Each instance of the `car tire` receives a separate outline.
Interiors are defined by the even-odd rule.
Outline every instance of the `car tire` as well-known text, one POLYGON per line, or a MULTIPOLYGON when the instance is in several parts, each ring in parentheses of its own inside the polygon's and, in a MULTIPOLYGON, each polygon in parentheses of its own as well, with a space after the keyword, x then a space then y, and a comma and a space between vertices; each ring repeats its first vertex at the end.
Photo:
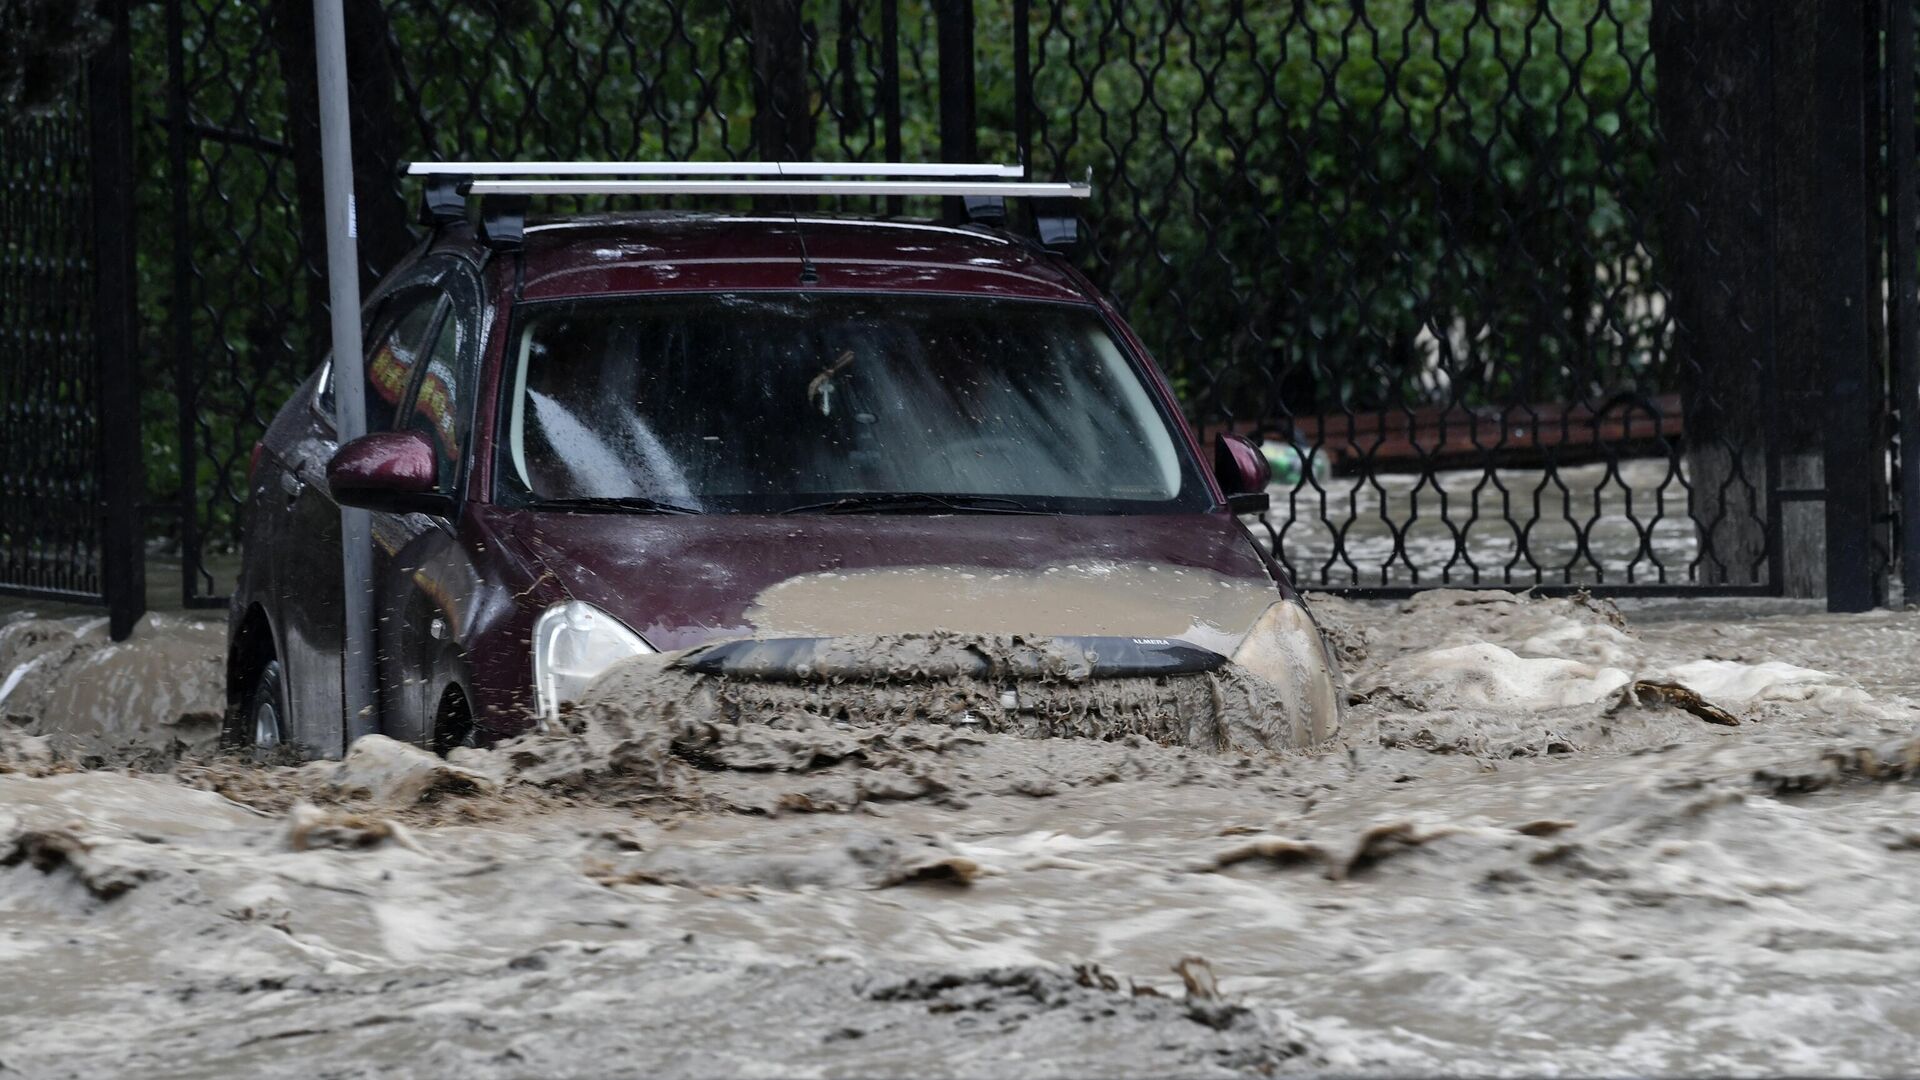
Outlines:
POLYGON ((250 751, 256 762, 284 756, 288 744, 287 729, 288 709, 283 669, 279 659, 269 659, 260 667, 233 731, 235 746, 250 751))

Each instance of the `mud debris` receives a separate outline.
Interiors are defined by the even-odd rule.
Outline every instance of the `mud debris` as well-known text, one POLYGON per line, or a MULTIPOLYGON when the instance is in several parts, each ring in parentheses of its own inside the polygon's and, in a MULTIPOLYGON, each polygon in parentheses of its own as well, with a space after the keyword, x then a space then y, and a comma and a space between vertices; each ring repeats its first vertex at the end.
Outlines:
POLYGON ((33 736, 0 723, 0 774, 15 773, 27 776, 44 776, 63 769, 72 769, 72 765, 61 760, 54 750, 51 739, 45 736, 33 736))
POLYGON ((1364 831, 1351 850, 1329 870, 1329 876, 1336 880, 1350 879, 1367 873, 1389 858, 1456 834, 1458 830, 1447 826, 1425 827, 1416 823, 1403 821, 1376 825, 1364 831))
POLYGON ((1203 871, 1223 869, 1255 861, 1280 870, 1318 865, 1329 880, 1340 881, 1362 876, 1389 858, 1457 834, 1462 830, 1447 826, 1425 826, 1412 822, 1398 821, 1377 824, 1366 829, 1350 844, 1342 848, 1319 842, 1276 836, 1261 837, 1216 853, 1209 862, 1197 868, 1203 871))
MULTIPOLYGON (((1314 743, 1286 703, 1299 696, 1252 674, 1228 669, 1179 679, 1136 677, 1091 680, 1085 655, 1028 640, 943 634, 841 639, 817 651, 805 681, 717 676, 701 671, 702 649, 682 656, 641 657, 605 675, 554 731, 525 736, 498 749, 514 779, 541 786, 605 792, 611 785, 638 795, 675 792, 691 784, 696 769, 812 774, 843 765, 886 777, 835 792, 784 792, 789 808, 891 797, 919 798, 946 790, 924 765, 997 736, 1187 747, 1221 753, 1306 749, 1314 743)), ((742 671, 755 669, 751 654, 737 664, 742 671)))
POLYGON ((1538 837, 1550 836, 1574 827, 1576 822, 1561 820, 1542 819, 1516 826, 1515 831, 1525 836, 1538 837))
POLYGON ((151 872, 103 861, 94 854, 94 845, 77 831, 77 826, 62 828, 21 830, 0 847, 0 869, 26 866, 44 875, 64 874, 76 881, 96 900, 108 901, 118 898, 152 876, 151 872))
POLYGON ((978 862, 927 838, 905 839, 857 830, 839 844, 814 852, 716 858, 676 848, 647 853, 622 865, 601 858, 588 863, 587 875, 602 885, 662 885, 707 889, 885 888, 913 884, 966 886, 990 871, 978 862))
POLYGON ((1304 864, 1329 862, 1331 854, 1326 848, 1316 843, 1283 837, 1262 837, 1225 850, 1213 856, 1208 869, 1222 869, 1251 861, 1260 860, 1279 867, 1289 867, 1304 864))
POLYGON ((32 735, 49 737, 54 749, 83 764, 133 765, 162 770, 180 758, 214 751, 224 712, 224 623, 151 612, 136 626, 134 642, 111 642, 106 617, 61 618, 13 617, 0 619, 0 730, 10 726, 32 735))
POLYGON ((297 804, 289 812, 286 820, 285 841, 288 849, 296 852, 322 849, 351 850, 367 849, 391 843, 417 851, 422 850, 404 827, 388 819, 323 809, 307 804, 297 804))
POLYGON ((1626 688, 1621 697, 1621 705, 1630 702, 1643 708, 1653 704, 1661 704, 1680 709, 1706 722, 1729 727, 1740 726, 1740 719, 1735 715, 1705 699, 1700 693, 1676 682, 1647 680, 1635 680, 1626 688))
POLYGON ((1789 762, 1773 763, 1755 769, 1753 779, 1771 794, 1782 795, 1809 794, 1849 781, 1896 782, 1920 779, 1920 737, 1891 740, 1875 746, 1858 746, 1828 749, 1797 764, 1789 762))
POLYGON ((888 1003, 903 1002, 922 1004, 931 1016, 978 1014, 1003 1028, 1028 1022, 1038 1015, 1097 1011, 1101 1016, 1126 1018, 1147 1028, 1162 1028, 1169 1022, 1183 1020, 1222 1033, 1244 1026, 1254 1037, 1251 1045, 1240 1048, 1231 1055, 1241 1061, 1259 1060, 1270 1066, 1311 1054, 1309 1044, 1298 1035, 1282 1032, 1246 1007, 1224 999, 1208 962, 1198 957, 1186 957, 1173 967, 1187 987, 1184 1000, 1135 988, 1122 992, 1117 981, 1094 968, 1082 967, 1071 972, 1032 967, 1013 967, 882 979, 868 983, 862 991, 869 1000, 888 1003))
POLYGON ((425 750, 378 734, 358 739, 334 769, 330 782, 342 800, 402 806, 433 802, 448 796, 472 797, 490 795, 500 786, 495 778, 451 762, 425 750))

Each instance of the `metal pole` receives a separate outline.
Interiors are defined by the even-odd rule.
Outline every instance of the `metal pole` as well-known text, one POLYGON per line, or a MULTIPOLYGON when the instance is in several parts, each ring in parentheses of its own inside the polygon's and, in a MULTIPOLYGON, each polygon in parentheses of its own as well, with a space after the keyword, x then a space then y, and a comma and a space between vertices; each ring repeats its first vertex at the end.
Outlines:
MULTIPOLYGON (((343 0, 314 0, 314 10, 333 367, 338 437, 342 445, 365 434, 363 349, 361 340, 357 242, 354 225, 353 183, 343 0)), ((343 694, 347 743, 376 730, 372 640, 371 525, 367 511, 342 507, 342 566, 344 593, 343 694)))

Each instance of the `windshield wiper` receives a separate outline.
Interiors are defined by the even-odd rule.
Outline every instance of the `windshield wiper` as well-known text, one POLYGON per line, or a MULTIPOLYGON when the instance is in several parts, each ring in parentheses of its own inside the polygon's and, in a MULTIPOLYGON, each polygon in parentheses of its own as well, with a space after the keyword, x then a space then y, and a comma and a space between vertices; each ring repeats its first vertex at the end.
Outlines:
POLYGON ((1028 507, 1013 499, 991 496, 953 495, 919 492, 880 492, 845 496, 837 499, 799 505, 781 510, 783 514, 807 512, 844 513, 877 510, 943 510, 967 513, 1040 514, 1049 513, 1028 507))
POLYGON ((689 515, 702 513, 698 510, 644 497, 632 496, 628 497, 585 497, 559 498, 538 500, 530 504, 530 508, 544 510, 569 510, 671 514, 689 515))

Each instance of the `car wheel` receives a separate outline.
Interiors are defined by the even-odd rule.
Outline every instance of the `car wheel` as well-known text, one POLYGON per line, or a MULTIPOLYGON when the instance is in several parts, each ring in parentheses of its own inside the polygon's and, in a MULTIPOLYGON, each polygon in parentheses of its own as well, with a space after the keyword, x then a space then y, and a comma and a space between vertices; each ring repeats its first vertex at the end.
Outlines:
POLYGON ((241 743, 251 749, 254 757, 258 760, 277 755, 287 744, 287 713, 282 664, 276 659, 270 659, 261 668, 245 705, 240 727, 241 743))

